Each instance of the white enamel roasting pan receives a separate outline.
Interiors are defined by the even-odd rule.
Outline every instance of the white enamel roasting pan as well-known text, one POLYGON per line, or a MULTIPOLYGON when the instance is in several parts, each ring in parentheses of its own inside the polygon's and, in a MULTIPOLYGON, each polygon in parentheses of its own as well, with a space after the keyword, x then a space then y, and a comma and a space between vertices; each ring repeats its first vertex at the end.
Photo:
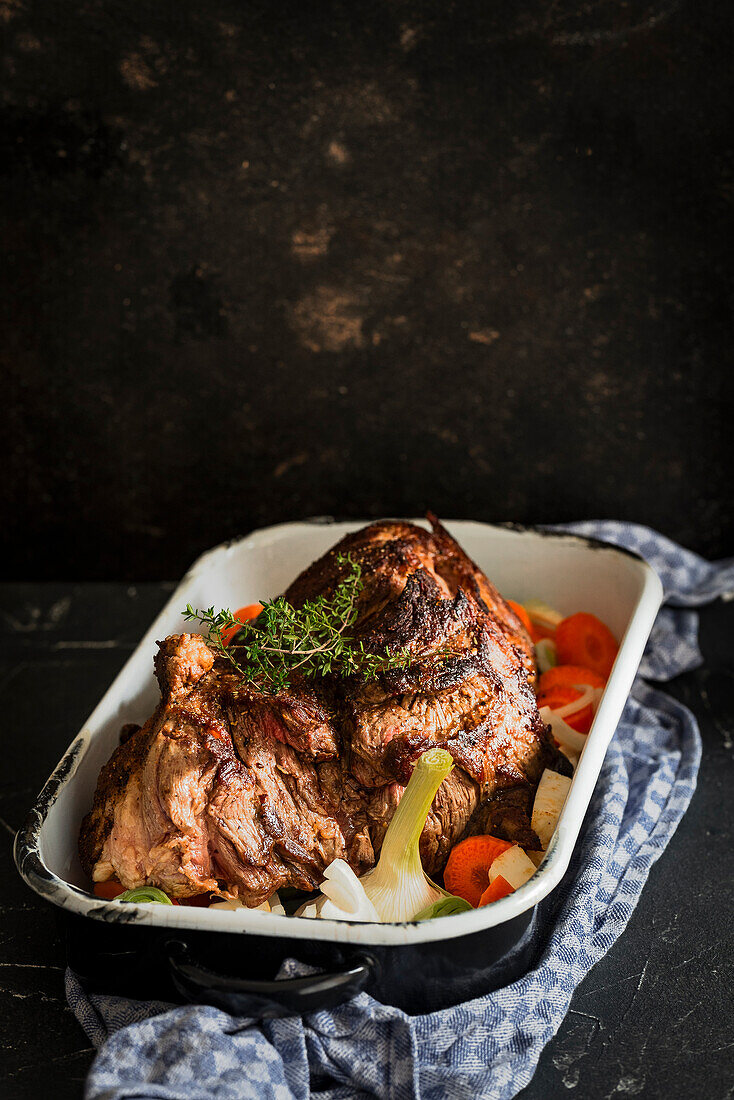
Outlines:
MULTIPOLYGON (((662 585, 650 567, 631 553, 578 537, 460 520, 445 525, 505 596, 521 601, 539 597, 566 615, 581 610, 594 613, 608 624, 622 645, 590 732, 549 853, 535 876, 515 893, 487 907, 456 916, 414 924, 373 925, 286 917, 255 911, 216 911, 192 907, 126 906, 126 922, 167 927, 369 945, 408 945, 459 937, 497 926, 532 908, 558 884, 567 867, 608 746, 621 715, 662 598, 662 585)), ((345 534, 363 525, 357 522, 316 521, 285 524, 264 529, 205 553, 192 567, 90 716, 49 779, 16 842, 16 860, 23 877, 36 892, 67 911, 103 920, 114 920, 120 913, 120 904, 103 902, 92 895, 76 854, 80 821, 90 808, 99 772, 116 746, 122 724, 145 721, 157 703, 158 689, 152 672, 156 641, 185 628, 181 612, 186 605, 239 607, 281 593, 294 577, 345 534)))

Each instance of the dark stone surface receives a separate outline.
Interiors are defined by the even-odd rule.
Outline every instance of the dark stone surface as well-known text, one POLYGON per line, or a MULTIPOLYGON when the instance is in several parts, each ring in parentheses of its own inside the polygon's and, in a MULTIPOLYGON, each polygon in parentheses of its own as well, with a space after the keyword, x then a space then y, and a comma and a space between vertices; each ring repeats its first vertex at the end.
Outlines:
POLYGON ((733 550, 734 510, 726 464, 727 402, 731 401, 732 43, 730 5, 680 0, 602 0, 595 4, 324 0, 322 4, 178 0, 83 0, 71 5, 2 0, 0 14, 7 43, 1 106, 3 189, 0 348, 4 363, 0 503, 12 577, 156 578, 179 575, 201 549, 256 526, 317 513, 357 516, 418 513, 429 505, 445 516, 536 522, 608 515, 645 521, 715 558, 733 550))
MULTIPOLYGON (((707 666, 674 682, 670 690, 697 713, 705 748, 698 789, 689 811, 659 862, 655 865, 628 929, 577 990, 569 1013, 554 1041, 546 1048, 532 1083, 521 1095, 523 1100, 560 1100, 570 1094, 586 1100, 608 1100, 620 1094, 662 1100, 722 1100, 732 1094, 730 993, 734 979, 734 951, 730 931, 734 886, 732 787, 734 782, 732 700, 734 681, 731 645, 734 605, 717 603, 702 612, 702 641, 707 666)), ((0 699, 5 731, 0 797, 0 1093, 9 1100, 47 1096, 51 1086, 57 1100, 78 1099, 94 1052, 65 1004, 63 993, 64 952, 54 911, 23 884, 12 866, 11 841, 42 783, 168 595, 168 585, 0 585, 0 699)))

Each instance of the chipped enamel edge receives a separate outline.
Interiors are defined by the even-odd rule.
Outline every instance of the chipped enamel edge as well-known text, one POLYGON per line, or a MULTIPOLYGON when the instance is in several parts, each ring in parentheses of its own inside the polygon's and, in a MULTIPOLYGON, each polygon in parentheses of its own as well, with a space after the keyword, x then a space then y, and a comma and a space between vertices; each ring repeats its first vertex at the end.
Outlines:
POLYGON ((342 533, 362 527, 365 521, 337 521, 329 517, 316 517, 303 523, 287 523, 257 530, 244 537, 220 544, 198 558, 157 617, 47 781, 15 839, 14 854, 19 873, 35 892, 65 910, 108 922, 325 941, 337 943, 395 946, 450 939, 486 930, 509 921, 535 906, 555 888, 566 871, 609 744, 619 721, 663 596, 661 581, 647 563, 629 551, 581 535, 519 527, 513 524, 493 525, 470 521, 446 521, 447 527, 461 526, 534 538, 551 537, 596 550, 633 559, 643 576, 643 588, 620 644, 620 649, 549 850, 537 873, 517 891, 485 908, 425 922, 381 925, 277 916, 259 911, 216 912, 185 906, 124 905, 100 900, 60 878, 44 863, 40 849, 41 833, 46 817, 63 787, 71 782, 92 741, 96 712, 124 675, 135 654, 142 648, 152 649, 159 626, 171 606, 180 603, 179 592, 189 580, 213 564, 214 557, 238 545, 255 548, 279 540, 313 524, 340 526, 342 533))

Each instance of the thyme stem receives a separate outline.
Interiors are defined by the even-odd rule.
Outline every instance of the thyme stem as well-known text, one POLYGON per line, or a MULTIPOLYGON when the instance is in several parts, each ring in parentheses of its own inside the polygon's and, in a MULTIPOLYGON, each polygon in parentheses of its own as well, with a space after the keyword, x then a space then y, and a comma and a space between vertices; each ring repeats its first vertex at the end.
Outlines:
POLYGON ((308 678, 323 677, 333 673, 344 677, 358 674, 367 679, 374 679, 378 674, 391 668, 406 667, 410 662, 408 651, 375 653, 365 650, 364 644, 350 635, 349 630, 357 618, 356 602, 363 585, 361 565, 349 555, 337 555, 337 563, 348 568, 330 598, 320 596, 296 609, 282 597, 263 603, 263 609, 255 622, 238 620, 229 609, 195 609, 189 604, 183 614, 185 621, 199 621, 207 627, 207 642, 216 653, 231 664, 245 682, 255 684, 262 690, 274 693, 287 687, 291 674, 298 670, 308 678), (223 635, 231 636, 232 628, 237 628, 237 637, 228 645, 223 635))

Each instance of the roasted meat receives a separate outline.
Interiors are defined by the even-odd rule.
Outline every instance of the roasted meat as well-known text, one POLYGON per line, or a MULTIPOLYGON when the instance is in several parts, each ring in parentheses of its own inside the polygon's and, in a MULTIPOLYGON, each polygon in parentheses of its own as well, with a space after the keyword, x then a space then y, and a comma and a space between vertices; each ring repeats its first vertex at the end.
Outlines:
POLYGON ((125 727, 124 739, 100 775, 94 803, 80 830, 82 864, 96 882, 115 876, 127 887, 153 883, 177 898, 213 890, 255 906, 281 886, 315 889, 328 863, 341 856, 360 874, 374 864, 386 829, 417 757, 431 745, 445 747, 457 765, 439 790, 421 838, 421 854, 428 874, 439 875, 455 840, 477 827, 486 806, 509 806, 503 816, 484 814, 532 848, 528 808, 543 769, 558 759, 538 712, 530 681, 534 674, 531 644, 518 619, 493 586, 432 515, 431 531, 403 522, 378 522, 350 535, 300 575, 284 595, 296 608, 315 596, 332 594, 349 567, 345 555, 361 565, 363 581, 353 633, 372 652, 408 650, 411 663, 368 682, 360 677, 293 680, 288 690, 271 696, 243 683, 229 662, 217 658, 199 635, 174 635, 161 642, 154 662, 162 698, 154 715, 142 728, 125 727))

